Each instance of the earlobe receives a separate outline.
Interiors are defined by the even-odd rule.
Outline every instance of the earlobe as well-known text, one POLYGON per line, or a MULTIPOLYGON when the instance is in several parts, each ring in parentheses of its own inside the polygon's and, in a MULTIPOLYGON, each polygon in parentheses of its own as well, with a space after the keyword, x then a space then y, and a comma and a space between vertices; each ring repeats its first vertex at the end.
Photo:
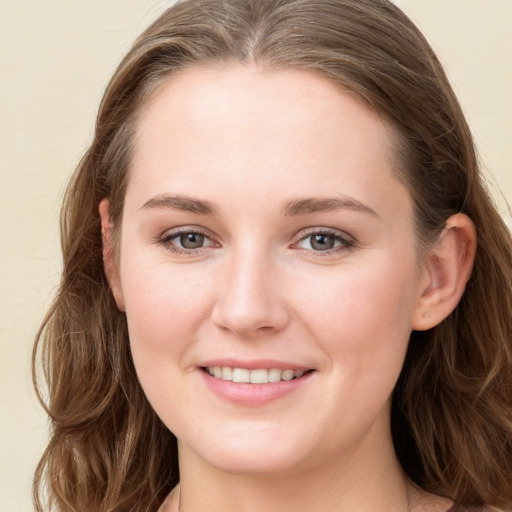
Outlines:
POLYGON ((99 203, 99 211, 101 222, 102 239, 103 249, 103 262, 105 275, 108 281, 118 308, 124 312, 125 308, 124 299, 118 270, 115 258, 114 248, 112 240, 112 224, 109 212, 109 200, 105 198, 99 203))
POLYGON ((476 233, 474 224, 470 218, 463 214, 456 214, 449 218, 437 243, 429 252, 426 259, 425 268, 426 277, 425 284, 418 299, 414 313, 412 326, 413 330, 427 330, 439 324, 455 309, 463 294, 467 283, 471 275, 476 251, 476 233))

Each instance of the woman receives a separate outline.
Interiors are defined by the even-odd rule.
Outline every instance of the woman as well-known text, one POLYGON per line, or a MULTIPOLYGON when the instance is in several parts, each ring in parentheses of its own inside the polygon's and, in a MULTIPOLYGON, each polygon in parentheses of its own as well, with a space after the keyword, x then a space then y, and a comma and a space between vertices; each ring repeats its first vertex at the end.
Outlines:
POLYGON ((423 37, 401 11, 385 0, 187 0, 170 8, 138 39, 114 75, 101 104, 94 139, 69 186, 62 214, 64 266, 61 290, 40 331, 50 393, 47 409, 53 424, 52 437, 35 475, 36 507, 44 473, 54 510, 267 511, 429 511, 506 509, 512 507, 512 249, 510 235, 483 188, 470 132, 442 69, 423 37))

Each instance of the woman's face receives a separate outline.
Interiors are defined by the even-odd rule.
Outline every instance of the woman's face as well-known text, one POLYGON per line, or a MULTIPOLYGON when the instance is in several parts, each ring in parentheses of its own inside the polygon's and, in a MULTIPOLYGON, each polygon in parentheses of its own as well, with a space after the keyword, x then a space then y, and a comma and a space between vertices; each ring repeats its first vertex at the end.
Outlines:
POLYGON ((120 307, 126 311, 134 363, 146 395, 163 422, 178 436, 182 453, 224 470, 259 474, 297 471, 347 455, 353 458, 365 453, 374 456, 391 446, 389 427, 390 395, 400 372, 425 280, 415 245, 411 196, 395 176, 390 127, 349 92, 344 93, 324 79, 304 71, 265 71, 248 67, 190 69, 169 80, 143 110, 138 127, 121 228, 119 278, 112 281, 120 307))

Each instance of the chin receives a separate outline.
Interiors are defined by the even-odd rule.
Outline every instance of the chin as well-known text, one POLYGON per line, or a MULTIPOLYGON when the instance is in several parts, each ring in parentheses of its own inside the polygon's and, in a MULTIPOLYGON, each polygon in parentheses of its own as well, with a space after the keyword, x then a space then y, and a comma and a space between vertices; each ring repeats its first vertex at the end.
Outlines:
POLYGON ((307 465, 295 456, 288 456, 285 454, 278 456, 269 455, 268 450, 264 453, 254 453, 256 452, 241 454, 238 451, 236 454, 224 453, 222 457, 214 457, 209 460, 205 458, 205 461, 218 470, 230 474, 234 474, 242 476, 261 477, 280 476, 292 474, 296 473, 304 469, 307 465))
POLYGON ((294 473, 307 466, 311 458, 308 454, 315 453, 313 449, 307 451, 307 444, 304 439, 296 439, 287 432, 281 432, 271 436, 269 432, 259 432, 255 429, 249 431, 250 435, 237 436, 223 433, 223 437, 204 435, 202 442, 180 442, 180 451, 191 451, 207 464, 223 472, 251 476, 274 476, 294 473))

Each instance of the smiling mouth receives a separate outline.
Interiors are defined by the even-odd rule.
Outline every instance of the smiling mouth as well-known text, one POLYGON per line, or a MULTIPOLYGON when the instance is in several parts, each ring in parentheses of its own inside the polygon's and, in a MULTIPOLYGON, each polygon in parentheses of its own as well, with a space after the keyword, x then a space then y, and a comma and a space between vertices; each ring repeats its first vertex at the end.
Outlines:
POLYGON ((263 384, 294 380, 314 370, 305 370, 279 369, 275 368, 269 369, 252 369, 214 366, 216 367, 204 367, 201 369, 213 377, 226 381, 238 383, 263 384))

